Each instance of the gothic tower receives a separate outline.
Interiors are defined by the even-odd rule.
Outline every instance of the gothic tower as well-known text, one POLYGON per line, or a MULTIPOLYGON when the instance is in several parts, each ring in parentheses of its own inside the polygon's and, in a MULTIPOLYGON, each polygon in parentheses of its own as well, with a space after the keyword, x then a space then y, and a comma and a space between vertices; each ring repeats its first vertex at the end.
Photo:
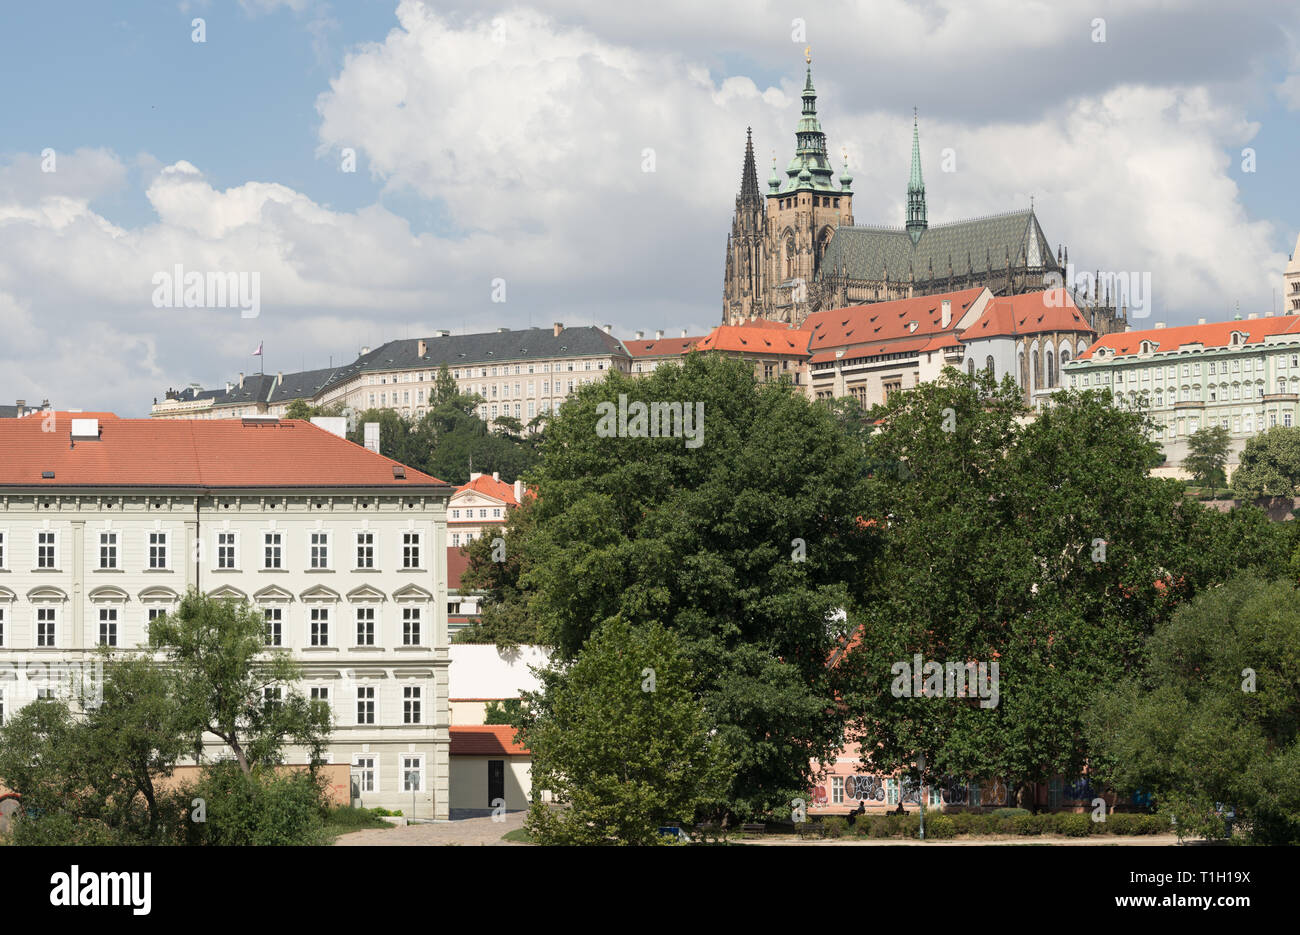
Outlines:
POLYGON ((736 199, 732 230, 728 238, 724 282, 724 322, 763 316, 766 312, 766 238, 767 228, 763 202, 758 186, 752 139, 752 128, 748 128, 740 191, 736 199))
POLYGON ((767 196, 768 258, 767 278, 770 301, 767 317, 796 324, 801 323, 811 309, 812 289, 824 255, 836 228, 853 224, 851 180, 846 167, 837 187, 827 151, 826 139, 819 122, 816 109, 816 94, 811 75, 811 58, 806 49, 806 79, 802 94, 802 113, 796 127, 796 150, 785 171, 786 179, 782 183, 774 166, 767 196))
POLYGON ((922 231, 928 229, 924 184, 922 178, 917 117, 914 109, 914 121, 911 164, 907 198, 908 207, 907 212, 906 228, 914 244, 919 240, 922 231))

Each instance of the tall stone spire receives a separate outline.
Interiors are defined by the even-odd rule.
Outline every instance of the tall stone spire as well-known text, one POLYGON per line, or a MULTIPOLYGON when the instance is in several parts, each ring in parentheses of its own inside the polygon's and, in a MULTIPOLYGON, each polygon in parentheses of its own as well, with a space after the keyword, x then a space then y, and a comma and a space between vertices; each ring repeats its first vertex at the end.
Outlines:
POLYGON ((762 204, 762 198, 759 192, 754 154, 752 142, 752 128, 747 128, 747 139, 739 198, 741 204, 762 204))
POLYGON ((910 175, 908 187, 908 209, 906 227, 914 243, 919 240, 922 231, 926 230, 928 226, 924 184, 922 177, 919 143, 919 132, 916 112, 914 107, 914 121, 910 175))

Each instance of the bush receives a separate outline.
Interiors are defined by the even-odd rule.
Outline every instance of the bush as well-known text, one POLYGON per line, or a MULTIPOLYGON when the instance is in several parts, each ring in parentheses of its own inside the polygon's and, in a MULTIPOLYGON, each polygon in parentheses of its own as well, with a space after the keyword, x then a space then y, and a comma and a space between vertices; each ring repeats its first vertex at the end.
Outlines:
POLYGON ((920 819, 919 812, 917 813, 909 813, 901 817, 900 825, 902 829, 902 835, 908 838, 915 839, 919 839, 920 819))
POLYGON ((1042 835, 1044 828, 1043 817, 1026 813, 1010 817, 1011 826, 1014 833, 1021 836, 1042 835))
POLYGON ((1061 813, 1056 816, 1055 827, 1056 833, 1072 837, 1085 837, 1092 833, 1093 824, 1090 815, 1081 813, 1061 813))
POLYGON ((1012 818, 1031 814, 1029 810, 1023 808, 1009 807, 1001 807, 993 810, 992 815, 995 818, 1012 818))
POLYGON ((1108 833, 1114 835, 1131 835, 1140 833, 1139 829, 1145 816, 1131 813, 1113 813, 1108 815, 1106 824, 1108 833))
POLYGON ((888 816, 872 816, 868 822, 864 823, 867 828, 867 834, 872 838, 887 838, 893 835, 892 828, 888 816))
POLYGON ((1172 826, 1167 816, 1159 814, 1140 815, 1137 834, 1165 834, 1170 832, 1172 826))
POLYGON ((838 816, 833 816, 822 819, 822 825, 827 837, 837 839, 843 837, 849 827, 846 818, 838 816))
POLYGON ((926 839, 943 839, 955 837, 956 827, 953 817, 939 813, 938 814, 928 815, 925 824, 926 839))
POLYGON ((955 834, 970 834, 975 833, 976 820, 978 816, 968 812, 962 812, 949 815, 955 834))
POLYGON ((322 818, 324 796, 321 781, 304 771, 281 774, 268 770, 245 776, 236 764, 224 762, 207 767, 198 783, 184 790, 183 799, 203 798, 207 813, 205 822, 187 822, 185 835, 189 843, 226 846, 265 846, 310 845, 324 843, 327 837, 322 818))

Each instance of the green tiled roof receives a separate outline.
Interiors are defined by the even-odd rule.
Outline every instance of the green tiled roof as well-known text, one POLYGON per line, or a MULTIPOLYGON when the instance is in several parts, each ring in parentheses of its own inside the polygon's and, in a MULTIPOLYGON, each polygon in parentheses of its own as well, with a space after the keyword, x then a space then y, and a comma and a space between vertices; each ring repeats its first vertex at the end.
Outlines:
POLYGON ((848 226, 837 228, 821 263, 821 277, 845 274, 853 280, 883 280, 886 272, 892 281, 947 276, 950 265, 954 275, 965 275, 968 271, 1005 270, 1007 266, 1056 269, 1057 263, 1032 210, 1024 210, 931 227, 920 232, 915 241, 906 229, 848 226))

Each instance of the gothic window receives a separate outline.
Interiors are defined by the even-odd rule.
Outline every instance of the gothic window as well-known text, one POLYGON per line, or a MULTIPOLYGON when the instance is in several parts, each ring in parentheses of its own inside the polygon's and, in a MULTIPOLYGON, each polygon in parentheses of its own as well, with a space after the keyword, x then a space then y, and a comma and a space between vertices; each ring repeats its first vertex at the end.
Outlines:
POLYGON ((986 359, 985 369, 990 377, 995 377, 995 368, 993 356, 989 355, 986 359))
POLYGON ((975 362, 973 358, 969 358, 968 361, 968 370, 969 376, 974 377, 975 375, 975 362))
POLYGON ((1046 354, 1047 386, 1051 387, 1056 385, 1056 375, 1054 363, 1054 356, 1052 351, 1048 350, 1046 354))
POLYGON ((1032 355, 1033 381, 1033 388, 1036 389, 1042 388, 1042 374, 1039 355, 1035 350, 1032 355))

